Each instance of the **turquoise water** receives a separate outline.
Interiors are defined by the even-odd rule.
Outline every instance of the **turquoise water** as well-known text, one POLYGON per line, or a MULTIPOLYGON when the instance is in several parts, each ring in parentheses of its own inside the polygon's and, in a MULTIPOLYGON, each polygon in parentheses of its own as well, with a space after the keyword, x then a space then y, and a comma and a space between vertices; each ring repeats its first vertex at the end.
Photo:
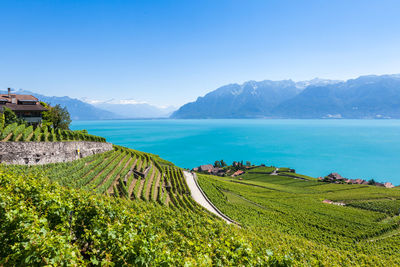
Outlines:
POLYGON ((292 167, 299 173, 317 177, 326 175, 332 172, 337 172, 346 177, 351 178, 375 179, 379 181, 388 181, 400 185, 400 120, 115 120, 113 121, 75 121, 71 124, 73 129, 86 129, 92 134, 106 137, 109 142, 147 152, 157 154, 179 166, 189 168, 223 159, 229 163, 235 160, 250 160, 252 163, 292 167))

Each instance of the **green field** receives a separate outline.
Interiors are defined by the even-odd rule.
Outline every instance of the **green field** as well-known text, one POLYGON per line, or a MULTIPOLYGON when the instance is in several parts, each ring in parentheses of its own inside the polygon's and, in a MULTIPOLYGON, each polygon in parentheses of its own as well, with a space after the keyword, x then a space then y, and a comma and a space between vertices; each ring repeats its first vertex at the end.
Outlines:
MULTIPOLYGON (((198 175, 200 185, 210 199, 223 213, 242 224, 245 228, 252 229, 261 236, 265 237, 265 244, 269 246, 278 241, 274 238, 286 236, 286 246, 293 246, 292 242, 299 242, 294 250, 301 250, 305 251, 307 246, 302 247, 301 243, 312 244, 314 253, 319 254, 316 250, 336 251, 340 254, 336 262, 351 264, 363 264, 366 259, 376 261, 378 265, 386 261, 393 265, 400 264, 400 231, 399 224, 400 192, 398 188, 388 189, 380 187, 360 185, 336 184, 329 184, 317 181, 311 177, 294 174, 290 178, 286 172, 275 175, 262 174, 254 171, 242 175, 241 179, 229 177, 220 177, 205 175, 198 175), (344 206, 322 203, 326 199, 347 204, 344 206)), ((278 252, 282 251, 279 246, 272 251, 278 252)), ((286 247, 289 251, 293 249, 286 247)))

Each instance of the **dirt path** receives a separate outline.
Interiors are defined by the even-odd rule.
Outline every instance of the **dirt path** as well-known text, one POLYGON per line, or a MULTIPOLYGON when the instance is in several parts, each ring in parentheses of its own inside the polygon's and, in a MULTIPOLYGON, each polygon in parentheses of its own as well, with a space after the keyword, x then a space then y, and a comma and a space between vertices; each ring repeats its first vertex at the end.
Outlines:
POLYGON ((237 223, 225 215, 214 206, 211 202, 206 196, 198 184, 196 180, 195 174, 192 173, 187 171, 184 171, 184 176, 187 184, 190 190, 192 198, 200 205, 206 209, 224 220, 229 224, 234 223, 238 224, 237 223))

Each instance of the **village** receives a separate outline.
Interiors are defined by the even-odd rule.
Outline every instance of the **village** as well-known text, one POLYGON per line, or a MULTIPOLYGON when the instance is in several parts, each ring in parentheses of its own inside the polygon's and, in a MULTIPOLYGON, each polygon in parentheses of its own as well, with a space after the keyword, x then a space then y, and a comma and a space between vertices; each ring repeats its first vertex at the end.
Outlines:
MULTIPOLYGON (((245 165, 242 161, 235 161, 229 166, 222 160, 221 161, 217 161, 213 164, 201 165, 197 167, 192 169, 192 171, 207 174, 218 176, 227 176, 236 177, 244 174, 246 170, 248 170, 260 167, 266 167, 266 164, 256 165, 252 165, 248 160, 245 165)), ((373 179, 369 180, 359 179, 351 179, 342 177, 339 173, 331 173, 324 177, 318 177, 317 180, 321 182, 329 183, 342 184, 350 184, 369 185, 388 188, 393 188, 395 187, 392 183, 388 182, 377 182, 373 179)), ((288 172, 296 173, 294 169, 288 169, 288 172)), ((297 179, 305 179, 303 178, 294 178, 297 179)), ((271 166, 270 166, 272 168, 276 168, 271 166)), ((273 172, 270 173, 273 175, 273 172)))
POLYGON ((222 159, 221 161, 217 161, 216 160, 214 164, 211 164, 201 165, 197 167, 192 169, 192 171, 197 172, 209 174, 219 176, 229 176, 234 177, 239 176, 245 173, 245 170, 254 169, 252 168, 261 167, 265 167, 265 163, 258 166, 252 165, 248 160, 245 165, 242 161, 234 161, 229 167, 222 159))
POLYGON ((325 177, 319 177, 318 180, 322 182, 332 183, 339 184, 355 184, 366 185, 370 185, 388 188, 392 188, 396 187, 391 183, 389 182, 385 182, 383 183, 377 182, 372 179, 368 181, 367 181, 363 179, 350 179, 342 177, 340 174, 336 173, 332 173, 325 177))

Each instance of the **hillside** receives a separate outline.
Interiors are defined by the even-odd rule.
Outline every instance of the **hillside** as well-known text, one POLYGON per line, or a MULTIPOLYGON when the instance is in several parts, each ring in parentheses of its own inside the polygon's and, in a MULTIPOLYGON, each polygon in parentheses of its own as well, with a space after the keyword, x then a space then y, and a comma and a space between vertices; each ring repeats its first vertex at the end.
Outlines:
POLYGON ((400 75, 385 75, 379 76, 371 75, 349 80, 344 82, 318 79, 309 81, 295 82, 290 80, 284 81, 277 81, 247 82, 241 85, 235 84, 224 86, 211 92, 191 103, 185 104, 170 117, 183 119, 196 118, 298 118, 302 119, 311 118, 400 118, 400 75))
MULTIPOLYGON (((374 186, 325 183, 304 175, 294 173, 288 168, 265 167, 246 169, 244 175, 220 177, 198 174, 198 181, 203 191, 217 208, 241 225, 229 225, 199 205, 191 196, 182 169, 156 155, 114 145, 113 150, 84 157, 74 161, 31 166, 23 165, 0 165, 0 265, 97 265, 176 266, 205 265, 251 266, 255 265, 290 266, 353 265, 392 266, 400 264, 400 254, 397 248, 400 243, 400 234, 398 210, 400 203, 400 188, 387 189, 374 186)), ((78 140, 92 140, 104 142, 103 138, 72 132, 63 142, 78 140)), ((51 138, 40 131, 37 136, 44 136, 46 141, 60 141, 57 135, 51 138)), ((39 142, 40 138, 29 140, 39 142)))
MULTIPOLYGON (((337 261, 342 265, 357 265, 366 259, 377 262, 360 264, 381 265, 386 259, 392 266, 400 264, 400 253, 397 248, 400 243, 400 219, 399 215, 400 199, 400 192, 399 188, 388 189, 380 187, 361 185, 324 183, 313 178, 288 172, 280 167, 275 176, 271 168, 262 167, 249 170, 243 175, 236 177, 221 177, 199 174, 199 183, 211 201, 223 212, 246 227, 257 229, 264 242, 268 243, 271 238, 271 233, 297 239, 319 247, 320 251, 327 250, 336 252, 340 255, 337 261)), ((276 246, 288 245, 288 240, 279 242, 276 246)))

